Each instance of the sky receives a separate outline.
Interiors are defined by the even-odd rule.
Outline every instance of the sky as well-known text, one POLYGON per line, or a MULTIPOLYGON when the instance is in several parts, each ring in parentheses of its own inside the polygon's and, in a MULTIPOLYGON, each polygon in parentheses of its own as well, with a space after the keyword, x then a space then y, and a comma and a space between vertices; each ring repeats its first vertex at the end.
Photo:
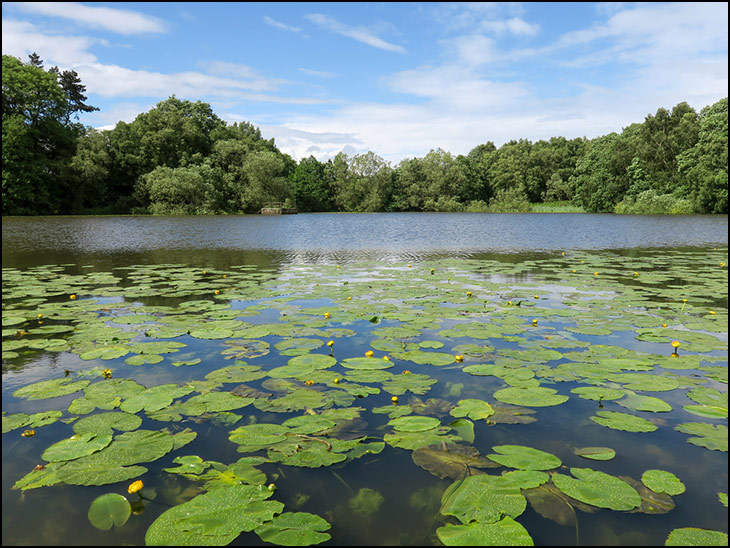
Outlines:
POLYGON ((274 138, 278 148, 298 161, 311 155, 324 162, 342 150, 350 156, 371 151, 394 165, 439 148, 458 156, 489 140, 499 146, 513 139, 539 140, 557 136, 595 138, 644 120, 647 115, 685 101, 698 111, 728 95, 728 3, 666 3, 582 2, 474 3, 314 2, 2 2, 2 52, 27 62, 29 53, 37 52, 47 67, 75 70, 86 87, 87 103, 101 109, 78 118, 90 127, 110 129, 119 121, 130 122, 170 96, 210 104, 215 114, 228 123, 247 121, 260 128, 264 138, 274 138))

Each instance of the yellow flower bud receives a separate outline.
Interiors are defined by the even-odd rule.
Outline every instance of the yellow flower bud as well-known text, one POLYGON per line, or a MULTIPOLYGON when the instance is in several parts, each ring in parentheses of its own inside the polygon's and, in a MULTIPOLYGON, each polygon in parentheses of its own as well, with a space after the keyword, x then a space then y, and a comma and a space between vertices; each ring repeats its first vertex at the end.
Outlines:
POLYGON ((129 486, 127 490, 129 494, 132 494, 137 492, 141 490, 144 486, 143 482, 140 480, 138 480, 129 485, 129 486))

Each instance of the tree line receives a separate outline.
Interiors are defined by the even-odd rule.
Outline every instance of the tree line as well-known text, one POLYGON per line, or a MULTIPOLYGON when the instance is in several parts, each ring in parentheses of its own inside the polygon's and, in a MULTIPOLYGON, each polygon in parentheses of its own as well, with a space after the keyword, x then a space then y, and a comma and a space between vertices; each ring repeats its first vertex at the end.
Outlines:
POLYGON ((36 53, 26 62, 4 54, 2 77, 3 130, 2 215, 96 214, 224 214, 257 213, 266 202, 282 202, 304 212, 471 211, 529 211, 543 203, 569 204, 586 212, 643 213, 728 213, 728 104, 727 97, 697 112, 685 102, 646 116, 644 121, 595 139, 554 137, 544 141, 512 140, 498 147, 490 141, 475 147, 466 155, 453 155, 439 148, 420 158, 407 158, 394 166, 373 152, 349 156, 342 152, 324 163, 313 156, 296 161, 276 147, 273 139, 263 139, 259 129, 247 122, 227 124, 206 103, 178 99, 173 95, 130 123, 120 122, 111 130, 95 130, 78 123, 78 114, 99 109, 86 104, 85 89, 76 72, 45 68, 36 53))

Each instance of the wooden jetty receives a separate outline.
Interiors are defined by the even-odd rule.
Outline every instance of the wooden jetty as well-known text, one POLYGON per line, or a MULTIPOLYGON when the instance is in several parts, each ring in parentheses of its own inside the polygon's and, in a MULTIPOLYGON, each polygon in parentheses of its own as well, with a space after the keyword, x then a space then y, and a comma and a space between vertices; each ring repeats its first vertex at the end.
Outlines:
POLYGON ((264 204, 260 212, 263 215, 270 215, 293 214, 297 214, 297 207, 284 207, 284 203, 280 202, 271 202, 264 204))

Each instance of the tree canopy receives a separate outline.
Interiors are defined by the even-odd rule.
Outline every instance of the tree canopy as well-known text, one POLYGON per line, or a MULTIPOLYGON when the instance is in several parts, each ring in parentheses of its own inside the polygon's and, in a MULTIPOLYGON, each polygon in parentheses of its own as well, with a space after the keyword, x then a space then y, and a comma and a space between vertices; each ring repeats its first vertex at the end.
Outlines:
POLYGON ((42 60, 34 53, 27 62, 3 54, 3 215, 26 215, 80 213, 233 214, 258 212, 266 202, 296 203, 300 211, 530 211, 535 204, 558 202, 589 212, 642 213, 727 213, 728 123, 727 97, 697 112, 684 101, 669 109, 662 108, 620 131, 592 139, 556 137, 535 142, 525 139, 512 140, 497 148, 491 141, 477 145, 466 155, 455 156, 441 148, 433 149, 421 158, 405 158, 396 167, 371 151, 350 156, 342 152, 323 163, 312 156, 296 161, 276 147, 273 139, 264 139, 259 129, 247 122, 228 124, 216 115, 209 104, 170 97, 129 123, 119 122, 112 130, 94 130, 78 123, 78 114, 99 109, 86 104, 85 88, 74 71, 44 70, 42 60))

